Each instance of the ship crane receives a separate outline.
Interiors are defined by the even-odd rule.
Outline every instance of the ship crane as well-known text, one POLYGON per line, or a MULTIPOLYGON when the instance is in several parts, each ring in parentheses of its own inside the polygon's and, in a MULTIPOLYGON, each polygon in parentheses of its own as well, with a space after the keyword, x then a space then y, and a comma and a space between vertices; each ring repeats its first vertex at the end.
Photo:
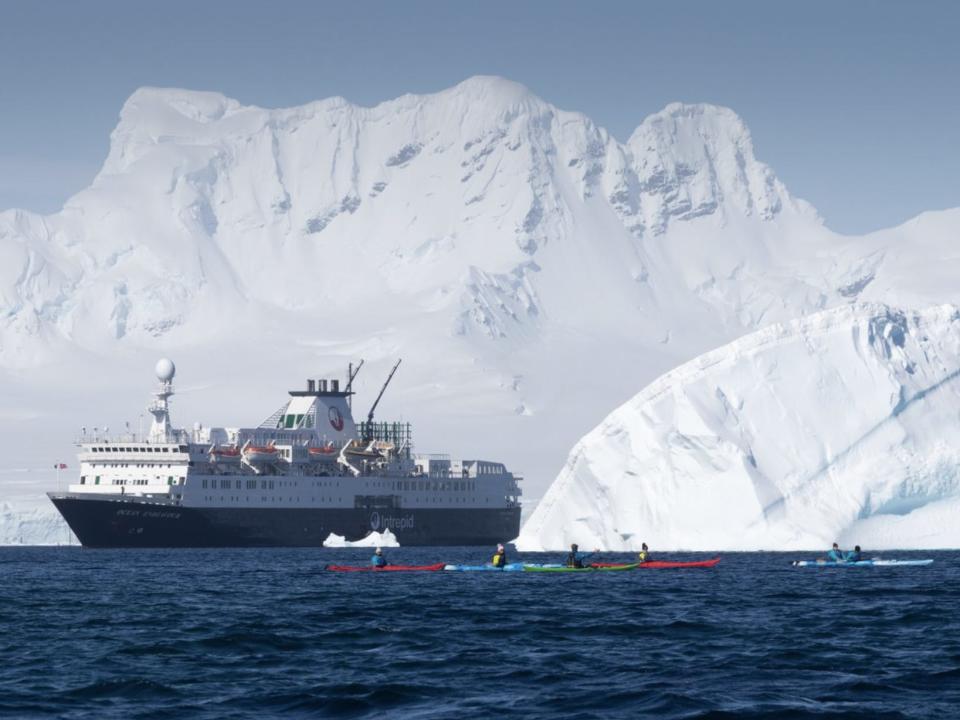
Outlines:
POLYGON ((397 363, 393 367, 377 397, 372 405, 367 417, 367 421, 364 427, 363 442, 371 442, 373 439, 373 425, 374 413, 376 408, 396 371, 401 363, 402 359, 398 359, 397 363))

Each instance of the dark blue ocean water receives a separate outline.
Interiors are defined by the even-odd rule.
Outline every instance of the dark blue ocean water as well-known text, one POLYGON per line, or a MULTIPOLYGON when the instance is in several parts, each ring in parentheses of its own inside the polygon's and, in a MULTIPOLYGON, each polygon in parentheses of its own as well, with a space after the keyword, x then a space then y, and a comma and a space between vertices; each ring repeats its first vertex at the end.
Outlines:
MULTIPOLYGON (((366 562, 369 550, 84 551, 77 548, 0 549, 0 715, 15 717, 113 718, 394 717, 437 718, 804 718, 808 717, 937 718, 960 716, 960 553, 922 553, 937 560, 928 568, 794 569, 783 554, 728 554, 715 570, 566 574, 505 573, 341 574, 322 571, 326 562, 366 562)), ((393 562, 484 561, 488 554, 475 548, 390 550, 393 562)), ((526 555, 541 562, 555 557, 526 555)))

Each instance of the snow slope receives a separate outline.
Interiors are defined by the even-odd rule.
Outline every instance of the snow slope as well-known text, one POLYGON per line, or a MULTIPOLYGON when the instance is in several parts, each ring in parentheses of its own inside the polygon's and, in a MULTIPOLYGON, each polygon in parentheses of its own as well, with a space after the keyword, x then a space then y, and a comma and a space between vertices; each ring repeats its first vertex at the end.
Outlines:
POLYGON ((955 520, 960 494, 960 309, 949 304, 915 312, 870 304, 836 308, 796 321, 770 326, 695 359, 662 376, 614 412, 575 446, 563 470, 524 528, 517 546, 525 550, 560 549, 572 542, 615 550, 638 549, 643 541, 655 548, 730 550, 826 548, 835 540, 872 549, 960 547, 960 531, 955 520))
MULTIPOLYGON (((378 413, 413 421, 420 449, 502 460, 526 475, 525 496, 531 508, 558 471, 570 446, 618 404, 668 369, 757 328, 853 301, 876 300, 912 307, 958 301, 956 237, 958 211, 924 215, 901 227, 864 237, 837 237, 755 157, 749 130, 735 112, 715 106, 674 104, 644 120, 626 142, 618 141, 582 114, 559 110, 512 81, 478 76, 434 95, 409 95, 366 109, 336 97, 285 110, 250 107, 215 93, 149 88, 136 91, 123 106, 104 166, 92 184, 50 217, 13 209, 0 214, 0 426, 10 452, 4 464, 40 471, 72 456, 70 442, 81 426, 136 427, 157 355, 172 355, 180 369, 175 421, 233 425, 260 422, 303 377, 343 372, 348 360, 367 359, 358 383, 358 408, 367 408, 395 357, 405 360, 378 413)), ((36 495, 55 484, 50 472, 33 486, 36 495)))

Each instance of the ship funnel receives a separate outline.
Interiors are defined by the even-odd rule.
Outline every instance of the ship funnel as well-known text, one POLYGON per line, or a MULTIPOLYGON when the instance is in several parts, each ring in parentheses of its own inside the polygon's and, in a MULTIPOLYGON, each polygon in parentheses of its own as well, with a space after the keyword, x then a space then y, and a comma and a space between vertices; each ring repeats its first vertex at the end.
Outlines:
POLYGON ((315 381, 312 379, 308 379, 307 382, 307 388, 308 392, 315 392, 315 381))
POLYGON ((336 393, 339 392, 339 379, 333 379, 330 381, 332 386, 332 391, 336 393))

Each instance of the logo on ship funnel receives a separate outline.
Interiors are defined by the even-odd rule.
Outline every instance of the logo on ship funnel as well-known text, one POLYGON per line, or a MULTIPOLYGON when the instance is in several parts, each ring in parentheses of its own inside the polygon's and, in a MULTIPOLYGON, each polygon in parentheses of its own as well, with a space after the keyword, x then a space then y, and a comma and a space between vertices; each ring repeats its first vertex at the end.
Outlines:
POLYGON ((330 407, 329 410, 328 415, 331 426, 338 432, 342 431, 344 427, 344 420, 338 408, 334 407, 330 407))

